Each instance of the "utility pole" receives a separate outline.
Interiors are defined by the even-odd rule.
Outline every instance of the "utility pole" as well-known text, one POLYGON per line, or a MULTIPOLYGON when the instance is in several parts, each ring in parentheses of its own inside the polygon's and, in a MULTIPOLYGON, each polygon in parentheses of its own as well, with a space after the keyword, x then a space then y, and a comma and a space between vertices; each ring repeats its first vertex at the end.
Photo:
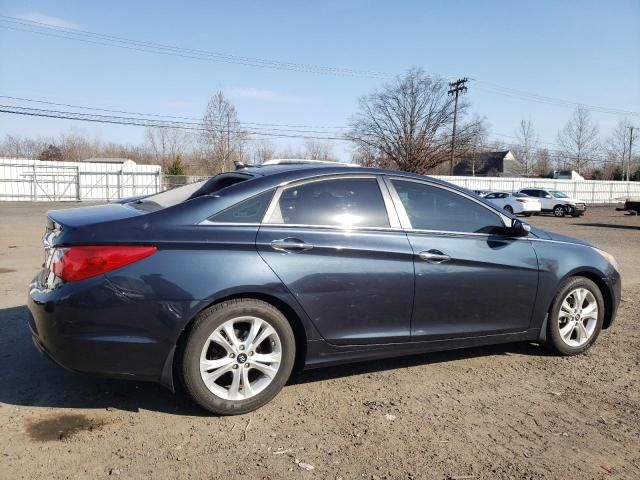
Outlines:
POLYGON ((230 118, 228 110, 226 114, 227 122, 227 145, 226 156, 225 154, 226 159, 225 163, 228 163, 228 161, 230 157, 230 118))
POLYGON ((629 149, 629 153, 627 167, 627 174, 626 179, 628 183, 630 180, 631 161, 632 159, 632 150, 633 136, 634 126, 627 127, 630 129, 629 149))
POLYGON ((455 147, 455 142, 456 128, 457 116, 458 98, 459 94, 467 91, 466 82, 467 84, 469 78, 465 77, 449 83, 450 88, 447 95, 454 95, 455 97, 454 115, 453 124, 453 128, 451 145, 450 168, 450 175, 453 175, 453 167, 455 147))

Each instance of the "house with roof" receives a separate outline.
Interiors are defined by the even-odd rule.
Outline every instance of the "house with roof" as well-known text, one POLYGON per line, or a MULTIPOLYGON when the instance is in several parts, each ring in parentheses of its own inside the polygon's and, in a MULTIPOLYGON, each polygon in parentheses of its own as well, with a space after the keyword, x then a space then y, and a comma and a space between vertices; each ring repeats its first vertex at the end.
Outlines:
POLYGON ((483 152, 472 154, 458 161, 454 166, 453 171, 454 175, 463 176, 492 176, 515 177, 524 176, 524 165, 517 159, 512 151, 508 150, 507 151, 483 152))

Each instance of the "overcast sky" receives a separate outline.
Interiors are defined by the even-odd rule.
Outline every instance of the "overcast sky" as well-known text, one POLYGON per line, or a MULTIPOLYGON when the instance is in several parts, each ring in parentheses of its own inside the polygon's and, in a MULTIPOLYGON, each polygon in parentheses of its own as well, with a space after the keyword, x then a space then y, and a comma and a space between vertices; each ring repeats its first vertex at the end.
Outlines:
MULTIPOLYGON (((467 97, 476 113, 487 117, 494 134, 512 135, 521 118, 531 119, 543 140, 555 142, 557 131, 570 116, 573 106, 527 100, 521 95, 505 94, 504 86, 533 94, 619 110, 640 112, 640 0, 501 2, 350 1, 228 2, 122 1, 96 2, 74 1, 0 1, 0 14, 59 26, 176 46, 288 62, 400 74, 413 65, 451 80, 461 76, 473 77, 467 97)), ((385 80, 369 75, 326 75, 246 66, 163 55, 97 45, 8 29, 0 21, 0 94, 112 109, 200 117, 211 93, 222 88, 235 102, 241 121, 252 122, 333 126, 344 126, 356 109, 358 98, 379 86, 385 80)), ((76 131, 107 141, 142 143, 144 128, 98 125, 63 120, 27 118, 0 113, 0 133, 44 136, 76 131)), ((593 112, 605 136, 615 124, 619 115, 593 112)), ((345 148, 336 144, 336 153, 347 159, 345 148)))

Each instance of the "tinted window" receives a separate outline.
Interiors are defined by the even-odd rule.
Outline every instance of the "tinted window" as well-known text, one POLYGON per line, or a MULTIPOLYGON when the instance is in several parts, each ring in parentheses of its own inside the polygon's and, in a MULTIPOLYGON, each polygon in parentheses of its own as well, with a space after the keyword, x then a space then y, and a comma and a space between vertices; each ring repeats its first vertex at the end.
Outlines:
POLYGON ((447 231, 479 233, 488 233, 494 230, 503 228, 503 224, 498 215, 479 204, 463 196, 444 189, 410 181, 394 180, 392 182, 403 204, 411 222, 412 227, 417 229, 447 231))
POLYGON ((268 223, 285 224, 320 225, 347 227, 390 227, 383 199, 376 179, 361 178, 359 179, 341 179, 313 182, 288 188, 283 191, 278 203, 268 223))
POLYGON ((521 192, 529 196, 538 197, 538 191, 534 190, 531 190, 527 189, 528 190, 522 190, 521 192))
POLYGON ((496 193, 492 193, 487 195, 483 198, 488 199, 493 199, 497 198, 497 194, 496 193))
POLYGON ((272 190, 248 199, 228 208, 217 214, 209 218, 210 221, 220 223, 260 223, 267 209, 273 194, 272 190))

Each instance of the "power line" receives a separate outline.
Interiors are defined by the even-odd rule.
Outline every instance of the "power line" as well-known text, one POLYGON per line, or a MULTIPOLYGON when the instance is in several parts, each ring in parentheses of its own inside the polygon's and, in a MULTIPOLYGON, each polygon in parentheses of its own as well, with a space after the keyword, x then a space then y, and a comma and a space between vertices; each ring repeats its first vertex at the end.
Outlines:
MULTIPOLYGON (((137 115, 141 116, 163 118, 167 119, 188 120, 201 120, 201 117, 175 116, 152 113, 136 112, 108 109, 100 107, 91 107, 82 105, 62 103, 28 98, 5 95, 0 95, 0 98, 35 103, 88 110, 112 113, 120 113, 128 115, 137 115)), ((333 129, 338 130, 350 128, 346 126, 329 126, 311 125, 291 124, 265 123, 241 121, 237 124, 273 127, 284 127, 308 129, 324 129, 328 130, 333 129)))
MULTIPOLYGON (((212 131, 219 132, 223 130, 223 125, 216 126, 212 128, 206 126, 202 123, 192 122, 181 122, 135 117, 129 117, 93 114, 45 109, 40 109, 29 107, 23 107, 11 105, 0 105, 0 113, 12 114, 39 117, 85 121, 99 123, 165 128, 172 128, 204 132, 212 131)), ((279 138, 313 139, 317 140, 338 141, 345 141, 347 138, 341 137, 306 135, 302 135, 282 133, 275 133, 246 129, 240 130, 231 130, 230 133, 254 135, 262 137, 279 138)))
POLYGON ((552 97, 543 96, 493 84, 493 83, 480 80, 475 80, 481 86, 475 87, 479 90, 530 102, 572 108, 577 108, 581 107, 594 112, 601 113, 628 116, 639 116, 640 112, 630 111, 590 105, 569 100, 552 97), (488 86, 483 88, 483 84, 488 86))
MULTIPOLYGON (((153 117, 161 119, 196 121, 201 122, 203 118, 180 116, 174 116, 149 113, 125 111, 78 105, 48 101, 4 95, 0 95, 0 98, 31 103, 35 103, 63 107, 102 112, 148 117, 153 117)), ((314 133, 332 135, 330 134, 339 135, 339 132, 321 131, 311 129, 345 129, 349 127, 338 127, 299 125, 292 125, 269 123, 263 123, 239 121, 233 123, 239 126, 245 125, 249 125, 258 130, 306 133, 314 133), (288 128, 279 128, 281 127, 290 127, 288 128)))
POLYGON ((248 66, 322 74, 376 77, 390 77, 388 73, 366 70, 278 61, 255 57, 247 57, 203 50, 172 46, 153 42, 141 41, 120 37, 64 27, 39 22, 0 15, 0 21, 10 25, 0 25, 0 28, 31 33, 53 37, 62 38, 94 44, 144 52, 174 56, 248 66))
MULTIPOLYGON (((395 76, 387 72, 289 62, 217 52, 173 46, 154 42, 142 41, 50 24, 8 16, 0 15, 0 28, 31 33, 99 45, 143 52, 187 58, 262 68, 328 75, 358 76, 387 79, 395 76)), ((531 102, 574 108, 581 106, 594 112, 630 116, 640 116, 640 112, 597 106, 560 98, 544 96, 511 88, 479 79, 473 80, 481 84, 478 90, 531 102)))

